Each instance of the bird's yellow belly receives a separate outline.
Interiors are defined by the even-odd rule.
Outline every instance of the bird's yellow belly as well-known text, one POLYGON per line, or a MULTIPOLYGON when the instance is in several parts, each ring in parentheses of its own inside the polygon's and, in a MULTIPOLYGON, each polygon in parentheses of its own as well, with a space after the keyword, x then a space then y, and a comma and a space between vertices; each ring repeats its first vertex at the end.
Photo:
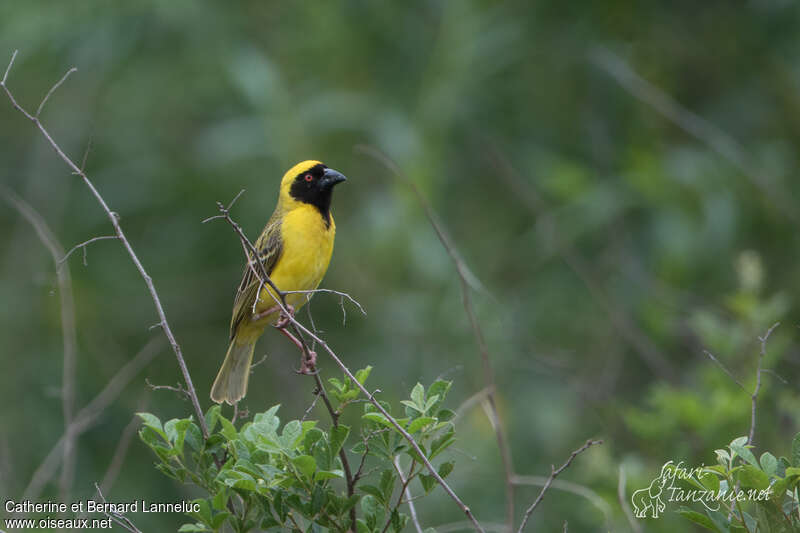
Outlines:
MULTIPOLYGON (((335 226, 332 216, 329 228, 317 209, 312 206, 303 206, 286 214, 281 226, 282 252, 270 276, 275 285, 282 291, 304 291, 316 289, 325 275, 332 255, 335 232, 335 226)), ((266 287, 261 290, 257 312, 262 312, 275 305, 271 288, 266 287)), ((286 296, 286 302, 297 310, 308 301, 310 294, 302 293, 291 293, 286 296)), ((264 320, 270 323, 278 318, 278 313, 264 320)))

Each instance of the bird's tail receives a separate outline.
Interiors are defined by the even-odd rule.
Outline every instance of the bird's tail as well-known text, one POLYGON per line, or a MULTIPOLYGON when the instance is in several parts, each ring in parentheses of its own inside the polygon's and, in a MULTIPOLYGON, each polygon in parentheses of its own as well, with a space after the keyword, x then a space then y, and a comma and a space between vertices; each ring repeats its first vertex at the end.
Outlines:
POLYGON ((230 405, 234 405, 244 397, 246 393, 255 344, 255 340, 242 342, 235 337, 231 341, 226 356, 213 384, 210 395, 212 400, 217 403, 226 402, 230 405))

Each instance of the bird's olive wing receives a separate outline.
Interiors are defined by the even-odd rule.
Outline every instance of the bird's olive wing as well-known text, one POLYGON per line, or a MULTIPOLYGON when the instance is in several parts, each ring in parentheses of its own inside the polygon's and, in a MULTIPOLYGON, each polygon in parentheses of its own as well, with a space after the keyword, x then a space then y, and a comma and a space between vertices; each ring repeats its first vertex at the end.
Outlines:
MULTIPOLYGON (((257 265, 245 264, 242 280, 237 291, 234 303, 230 332, 231 339, 233 339, 238 325, 252 314, 254 302, 262 285, 258 276, 253 271, 254 267, 258 271, 257 265)), ((266 274, 270 276, 282 252, 282 244, 280 228, 281 219, 273 215, 253 246, 258 253, 258 258, 264 267, 266 274)))

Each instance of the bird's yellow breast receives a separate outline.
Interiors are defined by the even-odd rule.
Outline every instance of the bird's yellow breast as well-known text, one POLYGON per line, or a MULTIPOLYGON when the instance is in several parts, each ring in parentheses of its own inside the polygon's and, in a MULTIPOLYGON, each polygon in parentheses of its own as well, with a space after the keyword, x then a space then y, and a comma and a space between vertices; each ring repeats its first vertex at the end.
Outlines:
MULTIPOLYGON (((335 232, 335 223, 330 215, 330 225, 326 223, 319 210, 311 205, 303 204, 289 210, 284 216, 280 227, 282 246, 282 252, 270 276, 275 285, 282 291, 312 290, 317 288, 327 271, 333 251, 335 232)), ((307 301, 307 294, 289 294, 286 299, 288 304, 298 309, 307 301)), ((260 299, 265 309, 275 304, 272 298, 264 288, 260 299)))

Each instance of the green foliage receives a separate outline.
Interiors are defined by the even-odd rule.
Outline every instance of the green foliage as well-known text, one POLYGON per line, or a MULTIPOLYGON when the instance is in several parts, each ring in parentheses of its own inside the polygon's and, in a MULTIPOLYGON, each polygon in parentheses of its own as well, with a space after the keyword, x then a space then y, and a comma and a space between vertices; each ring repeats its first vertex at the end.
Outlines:
POLYGON ((701 474, 681 478, 700 491, 723 496, 716 499, 721 504, 718 509, 705 509, 702 514, 685 506, 678 512, 684 517, 706 529, 719 533, 741 532, 756 533, 789 533, 800 529, 800 502, 797 491, 800 480, 800 432, 792 440, 791 459, 784 457, 777 458, 769 452, 763 452, 758 460, 754 454, 746 436, 735 439, 724 449, 716 450, 717 464, 703 468, 701 474))
MULTIPOLYGON (((358 398, 358 390, 349 381, 330 378, 330 396, 335 405, 336 421, 324 429, 318 421, 292 420, 282 425, 278 415, 278 404, 238 427, 222 414, 221 406, 214 406, 205 414, 210 436, 205 442, 198 426, 192 418, 170 420, 163 424, 153 413, 139 413, 143 424, 139 432, 140 438, 157 456, 156 468, 168 477, 202 488, 209 496, 195 501, 198 510, 189 514, 196 522, 182 525, 180 532, 221 531, 225 523, 237 533, 255 530, 286 530, 313 531, 317 526, 344 533, 353 527, 352 520, 356 516, 356 530, 360 533, 403 530, 409 517, 400 511, 406 488, 417 478, 416 496, 431 494, 437 484, 435 478, 425 471, 422 459, 387 418, 370 403, 358 398), (338 415, 357 402, 364 402, 359 428, 352 428, 338 423, 338 415), (347 456, 349 464, 357 464, 357 470, 347 473, 342 459, 347 456), (401 462, 408 462, 409 467, 401 469, 401 462)), ((438 379, 427 389, 417 382, 407 400, 401 400, 405 415, 395 419, 414 439, 431 462, 454 442, 453 411, 441 407, 452 384, 438 379)), ((438 461, 438 474, 444 478, 454 470, 453 461, 438 461)), ((371 366, 355 374, 362 385, 370 374, 371 366)), ((388 412, 391 406, 387 403, 381 403, 388 412)))

